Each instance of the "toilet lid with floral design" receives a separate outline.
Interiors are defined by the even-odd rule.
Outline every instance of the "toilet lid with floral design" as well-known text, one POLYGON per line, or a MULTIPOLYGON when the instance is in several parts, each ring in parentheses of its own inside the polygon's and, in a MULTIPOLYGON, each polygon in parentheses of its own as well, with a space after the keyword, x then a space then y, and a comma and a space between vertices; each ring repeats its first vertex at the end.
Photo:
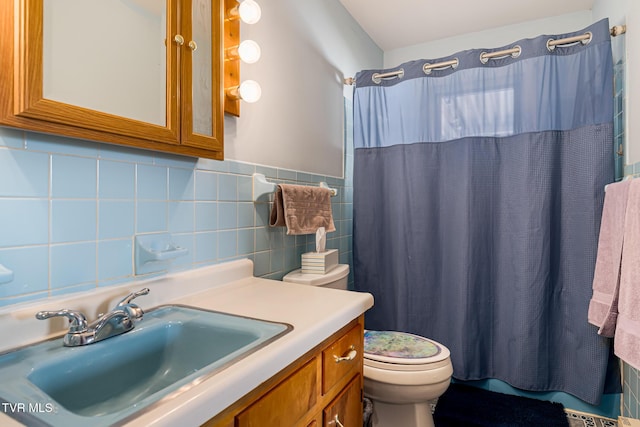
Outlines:
POLYGON ((393 331, 378 331, 366 330, 364 336, 364 357, 373 360, 390 363, 407 364, 419 364, 432 363, 449 357, 449 351, 443 346, 436 342, 420 336, 403 332, 393 331))

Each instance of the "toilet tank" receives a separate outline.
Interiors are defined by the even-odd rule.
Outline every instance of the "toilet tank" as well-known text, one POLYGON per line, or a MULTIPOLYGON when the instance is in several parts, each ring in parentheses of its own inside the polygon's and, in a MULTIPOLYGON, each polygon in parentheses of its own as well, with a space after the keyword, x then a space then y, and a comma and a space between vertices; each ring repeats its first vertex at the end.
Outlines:
POLYGON ((324 274, 303 274, 300 269, 292 271, 283 277, 283 281, 306 285, 327 287, 337 289, 347 290, 348 277, 349 271, 349 265, 345 264, 338 264, 335 268, 324 274))

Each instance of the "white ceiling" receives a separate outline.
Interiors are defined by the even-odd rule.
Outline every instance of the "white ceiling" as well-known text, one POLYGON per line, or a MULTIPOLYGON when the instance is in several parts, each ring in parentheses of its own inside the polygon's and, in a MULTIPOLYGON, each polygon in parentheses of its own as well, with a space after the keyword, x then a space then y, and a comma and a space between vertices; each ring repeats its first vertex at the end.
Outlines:
POLYGON ((588 10, 592 8, 594 0, 339 0, 342 4, 381 49, 386 51, 458 35, 569 13, 588 10))

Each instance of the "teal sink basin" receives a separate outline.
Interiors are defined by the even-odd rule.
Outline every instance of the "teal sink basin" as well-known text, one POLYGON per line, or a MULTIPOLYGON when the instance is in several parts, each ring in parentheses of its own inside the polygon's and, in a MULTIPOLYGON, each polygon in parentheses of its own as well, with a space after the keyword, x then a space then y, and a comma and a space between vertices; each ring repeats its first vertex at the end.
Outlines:
POLYGON ((211 376, 292 330, 290 325, 182 306, 170 305, 150 310, 132 331, 97 343, 79 347, 63 347, 61 338, 42 342, 8 352, 0 356, 0 402, 5 413, 28 425, 35 424, 74 426, 94 426, 118 424, 128 421, 137 414, 211 376))

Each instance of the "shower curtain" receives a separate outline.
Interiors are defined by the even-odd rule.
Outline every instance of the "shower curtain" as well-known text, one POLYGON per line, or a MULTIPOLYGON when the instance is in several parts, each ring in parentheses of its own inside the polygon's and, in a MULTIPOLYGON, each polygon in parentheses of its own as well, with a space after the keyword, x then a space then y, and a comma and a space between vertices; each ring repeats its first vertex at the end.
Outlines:
POLYGON ((566 391, 593 405, 599 402, 606 379, 609 344, 587 320, 605 185, 613 180, 613 65, 607 19, 574 33, 525 39, 498 49, 470 50, 433 61, 416 60, 390 70, 368 70, 357 73, 354 94, 354 260, 355 288, 375 295, 375 305, 366 315, 366 328, 408 331, 437 340, 450 349, 456 379, 465 380, 496 378, 527 391, 566 391), (589 42, 552 47, 547 41, 586 33, 592 33, 589 42), (508 49, 520 46, 520 54, 480 61, 481 53, 508 49), (423 64, 457 60, 457 66, 425 71, 423 64), (377 74, 402 69, 402 76, 377 78, 377 74))

